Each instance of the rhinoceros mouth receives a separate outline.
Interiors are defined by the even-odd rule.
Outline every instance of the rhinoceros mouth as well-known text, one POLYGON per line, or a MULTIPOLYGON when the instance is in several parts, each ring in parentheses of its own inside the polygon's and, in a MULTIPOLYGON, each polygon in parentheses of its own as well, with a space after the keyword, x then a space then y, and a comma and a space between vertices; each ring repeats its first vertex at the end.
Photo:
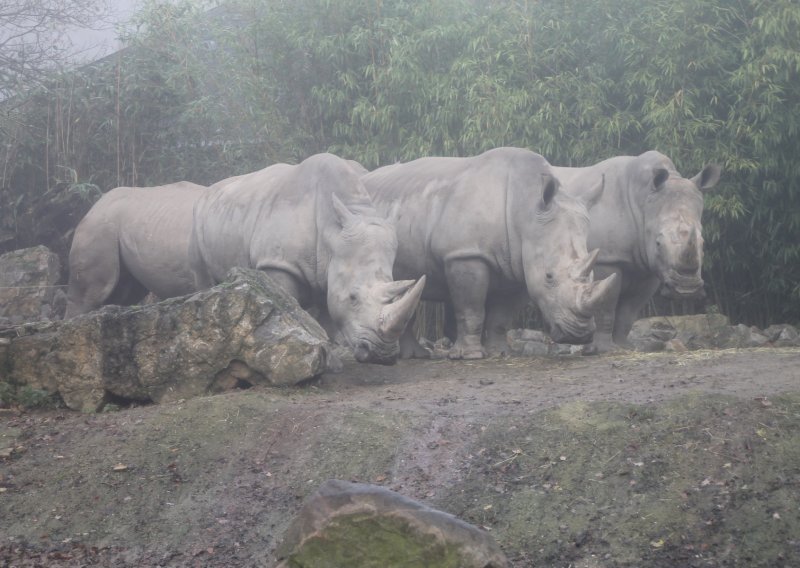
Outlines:
POLYGON ((549 334, 552 340, 558 343, 562 343, 580 345, 587 344, 592 342, 595 329, 595 323, 593 317, 576 316, 576 317, 557 322, 550 325, 549 334))
POLYGON ((666 276, 663 280, 663 285, 661 291, 662 296, 685 299, 694 298, 700 298, 704 297, 704 281, 696 273, 688 274, 683 274, 673 269, 667 272, 666 276))
POLYGON ((369 363, 385 365, 394 365, 397 361, 399 353, 399 344, 396 342, 389 344, 377 344, 366 339, 360 339, 354 342, 353 352, 355 359, 361 363, 369 363))

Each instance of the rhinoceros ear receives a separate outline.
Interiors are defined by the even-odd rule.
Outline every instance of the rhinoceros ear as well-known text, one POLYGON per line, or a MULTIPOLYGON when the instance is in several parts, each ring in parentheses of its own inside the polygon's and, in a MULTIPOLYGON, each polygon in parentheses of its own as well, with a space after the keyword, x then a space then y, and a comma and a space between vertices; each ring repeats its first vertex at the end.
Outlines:
POLYGON ((669 177, 669 171, 665 168, 653 168, 653 191, 659 191, 663 188, 665 183, 669 177))
POLYGON ((710 189, 717 184, 721 176, 721 167, 716 164, 710 164, 705 166, 701 172, 690 180, 702 191, 710 189))
POLYGON ((542 195, 542 200, 540 205, 541 209, 546 210, 551 206, 559 189, 560 185, 559 181, 553 176, 544 172, 542 175, 542 184, 543 188, 542 195))
POLYGON ((334 210, 342 227, 350 225, 356 221, 356 215, 349 210, 340 200, 334 192, 331 197, 334 210))

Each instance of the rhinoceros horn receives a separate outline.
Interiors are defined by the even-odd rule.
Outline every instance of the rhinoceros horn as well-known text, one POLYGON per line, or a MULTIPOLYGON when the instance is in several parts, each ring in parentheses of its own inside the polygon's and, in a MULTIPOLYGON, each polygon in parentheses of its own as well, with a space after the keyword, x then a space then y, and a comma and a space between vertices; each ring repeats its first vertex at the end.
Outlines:
POLYGON ((600 251, 599 249, 595 249, 585 257, 577 260, 571 276, 578 280, 589 280, 591 284, 593 278, 593 267, 600 251))
POLYGON ((422 294, 426 280, 425 274, 415 282, 412 280, 392 282, 387 289, 387 297, 389 292, 395 292, 395 297, 399 294, 404 294, 385 306, 382 310, 378 332, 383 339, 390 341, 399 339, 408 323, 413 316, 422 294))
POLYGON ((593 314, 608 298, 619 276, 615 273, 600 281, 588 283, 582 294, 578 308, 581 313, 588 314, 593 314))

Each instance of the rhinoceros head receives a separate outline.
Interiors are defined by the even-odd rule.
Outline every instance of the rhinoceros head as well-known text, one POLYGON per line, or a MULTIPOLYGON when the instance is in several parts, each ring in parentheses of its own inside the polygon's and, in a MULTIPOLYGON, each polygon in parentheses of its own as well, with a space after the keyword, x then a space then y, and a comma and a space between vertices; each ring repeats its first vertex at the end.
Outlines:
POLYGON ((418 280, 392 281, 392 269, 398 245, 393 222, 376 216, 366 215, 352 211, 333 194, 333 206, 342 229, 335 239, 328 269, 327 306, 333 322, 353 351, 355 358, 361 362, 392 364, 396 361, 399 351, 399 339, 418 305, 425 283, 425 275, 418 280))
POLYGON ((663 284, 662 291, 667 295, 684 298, 702 296, 704 283, 701 274, 703 255, 703 242, 701 220, 703 205, 702 191, 712 188, 720 179, 720 167, 715 165, 708 165, 692 179, 684 178, 672 168, 660 166, 652 168, 647 181, 647 195, 643 206, 644 216, 645 250, 648 265, 659 277, 663 284))
POLYGON ((608 297, 617 277, 613 275, 601 281, 594 281, 593 267, 599 251, 588 252, 587 247, 589 228, 588 208, 595 204, 602 194, 605 185, 602 178, 580 199, 559 191, 559 182, 549 174, 542 174, 543 189, 542 198, 533 219, 526 224, 527 232, 523 237, 523 259, 526 283, 530 297, 536 302, 549 328, 549 334, 555 342, 582 344, 592 342, 595 325, 593 314, 608 297))

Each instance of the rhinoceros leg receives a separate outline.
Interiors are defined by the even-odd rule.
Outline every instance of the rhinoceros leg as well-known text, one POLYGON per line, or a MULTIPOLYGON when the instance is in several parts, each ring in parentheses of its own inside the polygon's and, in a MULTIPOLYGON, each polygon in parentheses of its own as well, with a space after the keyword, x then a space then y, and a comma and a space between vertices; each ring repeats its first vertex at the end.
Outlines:
POLYGON ((485 314, 485 307, 490 277, 488 266, 481 260, 475 259, 459 259, 447 261, 445 270, 448 287, 455 314, 457 333, 457 337, 448 355, 452 359, 480 359, 487 355, 481 343, 485 314))
POLYGON ((419 358, 424 359, 431 358, 431 352, 420 344, 415 336, 413 328, 416 317, 415 315, 408 323, 400 339, 400 348, 399 357, 402 359, 419 358))
POLYGON ((614 317, 612 336, 613 343, 618 346, 628 348, 632 346, 627 337, 635 321, 639 316, 641 310, 659 288, 660 280, 655 276, 646 276, 642 275, 634 278, 627 277, 627 282, 623 283, 623 289, 618 300, 614 317))
POLYGON ((490 296, 487 302, 485 325, 485 343, 489 353, 499 355, 508 352, 507 332, 512 326, 515 316, 522 311, 529 299, 527 293, 524 291, 519 293, 500 293, 490 296))
POLYGON ((123 305, 134 305, 146 297, 148 290, 137 280, 133 276, 121 260, 116 250, 106 250, 94 257, 92 262, 73 262, 71 257, 67 305, 65 319, 94 310, 106 304, 123 305))
POLYGON ((604 279, 614 274, 618 275, 615 282, 615 286, 610 290, 608 296, 604 302, 596 308, 593 314, 595 319, 596 327, 593 340, 593 344, 596 348, 598 352, 606 352, 615 350, 615 346, 612 340, 612 333, 614 328, 615 316, 617 309, 623 281, 623 274, 621 269, 615 267, 595 265, 594 271, 596 280, 604 279))

